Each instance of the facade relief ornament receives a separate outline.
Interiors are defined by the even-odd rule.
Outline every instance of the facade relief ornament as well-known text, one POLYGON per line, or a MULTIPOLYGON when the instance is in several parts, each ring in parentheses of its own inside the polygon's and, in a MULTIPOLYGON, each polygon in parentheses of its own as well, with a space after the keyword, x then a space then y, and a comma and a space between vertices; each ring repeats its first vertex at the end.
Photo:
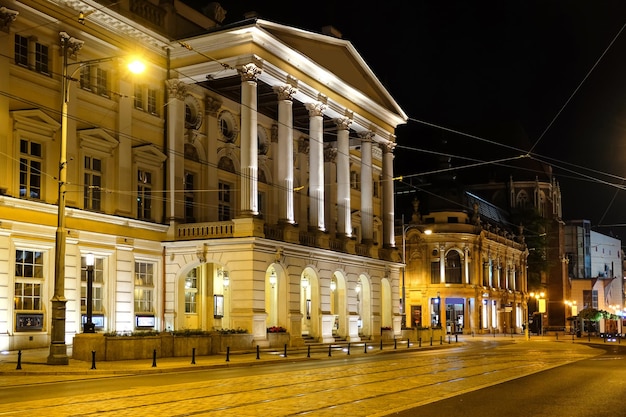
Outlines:
POLYGON ((299 153, 308 154, 309 152, 309 139, 303 136, 301 136, 298 141, 298 151, 299 153))
POLYGON ((336 161, 337 153, 338 149, 329 145, 329 146, 325 147, 324 152, 324 162, 329 162, 333 163, 336 161))
POLYGON ((364 131, 358 133, 359 137, 362 142, 369 142, 373 141, 374 136, 375 136, 374 132, 370 131, 364 131))
POLYGON ((66 32, 59 32, 61 46, 66 49, 67 56, 75 58, 84 44, 84 41, 78 39, 71 36, 66 32))
POLYGON ((209 95, 205 96, 205 114, 208 115, 217 116, 217 114, 222 105, 222 100, 218 99, 218 98, 209 95))
POLYGON ((187 86, 184 82, 179 79, 171 79, 166 81, 166 87, 168 91, 168 96, 173 97, 180 100, 184 100, 187 94, 187 86))
POLYGON ((12 10, 6 7, 2 6, 0 9, 0 30, 8 34, 11 23, 15 21, 19 13, 18 11, 12 10))
POLYGON ((278 141, 278 126, 275 122, 273 125, 272 123, 270 134, 270 139, 272 143, 277 143, 278 141))
POLYGON ((380 144, 379 142, 379 147, 382 151, 385 154, 389 153, 393 153, 397 144, 393 142, 381 142, 380 144))

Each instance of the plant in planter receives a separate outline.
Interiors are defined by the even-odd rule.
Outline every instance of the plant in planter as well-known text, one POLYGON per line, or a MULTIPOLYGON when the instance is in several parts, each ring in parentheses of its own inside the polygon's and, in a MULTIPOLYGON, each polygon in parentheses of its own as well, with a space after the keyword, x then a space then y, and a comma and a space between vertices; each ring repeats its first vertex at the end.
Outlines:
POLYGON ((274 326, 267 328, 267 332, 270 333, 286 333, 287 331, 286 329, 280 326, 274 326))

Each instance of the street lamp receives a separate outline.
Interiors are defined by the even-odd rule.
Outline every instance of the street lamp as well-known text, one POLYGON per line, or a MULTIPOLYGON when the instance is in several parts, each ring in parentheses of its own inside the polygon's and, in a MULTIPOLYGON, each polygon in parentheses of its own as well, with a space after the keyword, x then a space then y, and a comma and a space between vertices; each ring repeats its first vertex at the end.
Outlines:
MULTIPOLYGON (((47 363, 53 365, 69 365, 69 358, 67 354, 67 347, 65 341, 66 319, 66 306, 67 300, 64 295, 65 273, 66 232, 65 225, 65 205, 67 170, 68 109, 70 97, 69 90, 73 78, 77 71, 86 66, 113 60, 113 57, 72 63, 68 63, 68 56, 77 54, 85 42, 75 38, 64 32, 59 32, 62 52, 62 94, 61 135, 59 159, 57 227, 55 237, 55 261, 54 292, 51 302, 52 306, 51 315, 51 343, 47 363), (68 75, 69 65, 79 65, 72 74, 68 75)), ((129 67, 132 72, 136 70, 129 67)))
POLYGON ((86 268, 87 280, 86 307, 86 321, 84 325, 83 333, 95 333, 95 325, 93 322, 93 285, 94 263, 95 259, 93 253, 86 254, 86 262, 87 270, 86 268))

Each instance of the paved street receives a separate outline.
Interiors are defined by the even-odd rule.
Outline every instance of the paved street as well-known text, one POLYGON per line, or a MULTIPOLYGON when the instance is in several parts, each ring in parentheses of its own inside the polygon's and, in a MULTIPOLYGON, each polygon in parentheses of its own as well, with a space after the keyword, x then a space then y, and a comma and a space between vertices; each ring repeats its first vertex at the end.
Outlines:
POLYGON ((10 416, 39 414, 52 416, 99 415, 159 415, 163 417, 188 415, 253 416, 261 415, 272 416, 308 415, 321 416, 381 416, 513 379, 567 363, 599 355, 601 351, 580 340, 557 340, 553 337, 535 337, 528 341, 521 337, 462 337, 459 342, 428 347, 380 350, 374 349, 367 354, 356 349, 349 355, 334 352, 332 359, 325 355, 309 358, 305 356, 285 358, 275 355, 233 355, 227 364, 223 356, 199 357, 193 366, 187 358, 159 359, 155 368, 152 361, 127 361, 97 364, 97 370, 90 369, 91 364, 72 360, 70 366, 50 366, 39 363, 22 362, 22 370, 7 369, 11 362, 0 362, 3 386, 0 390, 0 414, 10 416), (95 378, 118 378, 119 388, 90 394, 63 396, 62 385, 53 385, 60 395, 51 398, 28 399, 16 394, 13 387, 29 388, 20 392, 37 392, 36 388, 62 381, 78 381, 95 378), (262 370, 286 361, 312 365, 269 374, 262 370), (246 372, 214 380, 209 377, 211 370, 230 368, 234 369, 246 366, 246 372), (169 374, 169 378, 153 378, 154 386, 134 383, 131 374, 145 375, 169 374), (176 372, 186 370, 207 371, 207 378, 188 382, 176 372))

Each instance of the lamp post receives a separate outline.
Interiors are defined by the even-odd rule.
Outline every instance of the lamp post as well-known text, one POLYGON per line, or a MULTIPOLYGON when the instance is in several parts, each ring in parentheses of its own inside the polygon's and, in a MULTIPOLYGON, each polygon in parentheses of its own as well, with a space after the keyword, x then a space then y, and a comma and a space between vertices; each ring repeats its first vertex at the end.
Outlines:
MULTIPOLYGON (((67 354, 67 346, 65 342, 66 324, 66 306, 67 300, 64 295, 65 275, 66 236, 65 219, 65 206, 67 171, 68 112, 68 105, 70 100, 69 89, 75 73, 81 68, 97 63, 111 61, 114 57, 72 63, 68 63, 68 56, 77 54, 82 47, 84 42, 75 38, 64 32, 59 32, 62 55, 62 99, 61 126, 61 136, 59 158, 57 227, 55 237, 55 259, 54 292, 51 302, 52 306, 51 315, 51 342, 47 363, 53 365, 69 365, 69 358, 67 354), (69 65, 78 65, 75 71, 69 76, 69 65)), ((129 67, 134 72, 142 72, 143 68, 129 67)))
POLYGON ((93 322, 93 286, 94 264, 95 259, 93 254, 90 253, 86 255, 86 262, 87 270, 86 268, 87 280, 86 303, 86 321, 84 325, 83 333, 95 333, 95 325, 93 322))

